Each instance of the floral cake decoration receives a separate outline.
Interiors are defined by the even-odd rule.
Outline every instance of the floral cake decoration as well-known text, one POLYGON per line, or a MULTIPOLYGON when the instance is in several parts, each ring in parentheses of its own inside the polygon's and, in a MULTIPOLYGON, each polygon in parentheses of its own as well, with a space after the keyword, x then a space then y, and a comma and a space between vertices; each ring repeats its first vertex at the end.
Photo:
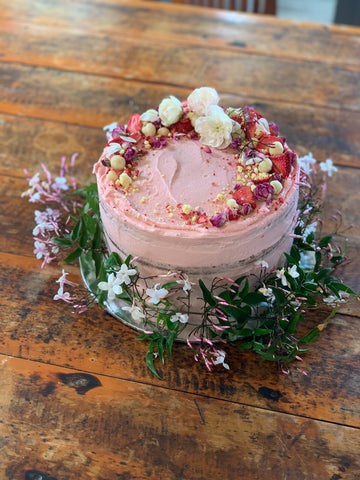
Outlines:
MULTIPOLYGON (((145 361, 153 373, 159 377, 166 353, 172 359, 173 344, 185 330, 190 332, 187 343, 192 350, 196 361, 202 360, 210 371, 218 364, 229 370, 231 362, 226 360, 227 345, 254 351, 264 359, 277 363, 286 375, 290 372, 288 365, 292 360, 301 361, 309 343, 316 339, 336 313, 338 306, 356 293, 336 277, 337 268, 347 260, 345 235, 341 232, 342 220, 340 211, 335 214, 335 235, 321 235, 321 210, 327 178, 337 170, 331 159, 318 163, 311 153, 299 159, 300 168, 298 217, 293 236, 293 245, 289 253, 284 253, 286 264, 273 269, 260 259, 255 286, 250 289, 249 278, 244 276, 236 279, 215 277, 210 286, 198 279, 203 298, 202 322, 198 325, 190 326, 189 317, 193 286, 184 272, 175 271, 164 275, 142 278, 137 268, 136 257, 120 258, 118 254, 107 252, 104 242, 96 183, 79 189, 74 176, 76 153, 69 162, 63 156, 59 175, 55 177, 42 165, 43 176, 26 174, 30 187, 23 194, 30 202, 42 204, 43 209, 35 211, 34 253, 44 266, 51 262, 57 262, 62 270, 54 300, 61 300, 71 305, 73 312, 82 313, 97 303, 114 314, 112 302, 121 301, 120 311, 114 315, 142 332, 136 339, 149 341, 145 361), (79 263, 86 285, 80 285, 70 280, 64 268, 67 263, 79 263), (314 309, 319 313, 319 323, 306 332, 298 333, 299 327, 314 309), (182 299, 182 311, 171 302, 174 297, 182 299), (341 246, 336 243, 335 236, 344 242, 341 246)), ((234 147, 239 159, 238 169, 249 169, 250 185, 241 185, 232 192, 233 203, 227 204, 224 210, 206 221, 216 228, 251 212, 257 199, 268 201, 281 192, 282 183, 289 174, 296 155, 278 135, 278 128, 249 107, 241 109, 221 109, 216 90, 205 88, 193 91, 184 103, 173 97, 165 98, 156 109, 133 115, 127 125, 113 124, 105 128, 108 140, 103 159, 116 186, 127 191, 137 179, 137 158, 151 149, 163 148, 170 139, 180 140, 183 135, 198 138, 206 149, 234 147)), ((307 374, 302 368, 296 367, 301 373, 307 374)))
POLYGON ((180 206, 185 220, 203 227, 213 226, 219 228, 229 221, 233 221, 250 214, 256 207, 258 199, 269 204, 276 197, 281 198, 284 180, 288 178, 296 158, 295 152, 289 148, 284 137, 279 136, 279 128, 272 122, 268 123, 266 119, 251 107, 237 108, 223 108, 218 105, 219 97, 215 89, 207 87, 201 87, 193 91, 183 103, 174 96, 163 99, 157 108, 148 110, 142 114, 132 114, 127 125, 115 123, 105 126, 108 142, 104 149, 102 160, 104 165, 108 167, 107 179, 120 191, 129 192, 136 191, 139 171, 139 161, 145 162, 148 151, 165 147, 170 139, 180 141, 182 137, 186 137, 199 140, 206 152, 211 154, 212 149, 233 149, 236 165, 238 181, 229 192, 219 192, 217 201, 221 208, 211 217, 188 204, 180 206))

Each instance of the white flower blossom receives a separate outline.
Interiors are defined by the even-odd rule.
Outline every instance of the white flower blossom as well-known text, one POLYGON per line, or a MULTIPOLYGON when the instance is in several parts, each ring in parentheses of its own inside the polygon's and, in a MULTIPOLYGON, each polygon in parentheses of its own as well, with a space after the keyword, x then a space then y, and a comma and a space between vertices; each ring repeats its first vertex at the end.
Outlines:
POLYGON ((232 134, 233 123, 231 119, 225 114, 221 107, 215 105, 211 105, 208 116, 199 117, 195 123, 195 130, 200 136, 201 143, 211 146, 215 148, 224 149, 231 143, 232 137, 231 132, 232 134))
POLYGON ((101 281, 103 282, 99 282, 98 287, 100 290, 107 291, 108 293, 108 299, 113 301, 116 297, 116 295, 120 295, 123 291, 121 285, 121 279, 117 278, 114 274, 115 273, 111 273, 108 277, 107 282, 101 281))
POLYGON ((71 302, 71 297, 69 292, 64 292, 63 287, 64 286, 60 286, 57 293, 53 298, 55 300, 62 300, 69 303, 71 302))
POLYGON ((225 369, 229 369, 229 365, 228 364, 224 362, 226 354, 223 350, 216 350, 216 357, 213 361, 213 364, 216 365, 222 365, 225 369))
MULTIPOLYGON (((276 277, 280 279, 283 286, 290 286, 285 274, 285 269, 283 268, 279 270, 276 270, 276 277)), ((294 264, 292 268, 288 267, 287 272, 293 279, 298 278, 300 274, 297 271, 297 266, 295 265, 294 264)))
POLYGON ((183 288, 182 288, 184 292, 190 291, 192 287, 192 284, 188 278, 186 276, 186 278, 178 280, 175 282, 181 285, 183 285, 183 288))
POLYGON ((129 269, 127 265, 125 264, 126 263, 122 264, 120 269, 117 273, 116 276, 119 281, 119 285, 124 283, 128 286, 131 282, 130 276, 132 276, 136 274, 137 273, 136 269, 129 269))
POLYGON ((138 321, 146 317, 145 316, 144 314, 138 306, 135 306, 134 304, 131 306, 126 306, 122 307, 121 306, 122 310, 127 311, 131 314, 131 316, 134 321, 138 321))
POLYGON ((117 126, 118 125, 116 121, 114 122, 113 122, 103 127, 104 132, 105 131, 109 131, 110 132, 114 130, 117 126))
POLYGON ((202 87, 196 89, 189 95, 187 100, 189 109, 193 112, 198 116, 204 116, 208 114, 209 108, 213 105, 217 105, 219 101, 219 96, 215 89, 208 87, 202 87))
POLYGON ((154 109, 150 109, 146 111, 140 116, 140 120, 144 122, 156 122, 159 120, 159 116, 158 112, 154 109))
POLYGON ((46 244, 42 242, 38 241, 35 241, 34 244, 34 248, 33 252, 36 256, 37 259, 46 258, 46 257, 48 254, 48 248, 46 244))
POLYGON ((170 98, 163 99, 159 106, 159 116, 163 125, 167 127, 179 121, 183 113, 182 103, 174 96, 170 96, 170 98))
POLYGON ((317 162, 315 158, 313 156, 311 152, 310 151, 307 155, 298 158, 298 162, 303 171, 307 174, 309 174, 313 171, 312 166, 317 162))
POLYGON ((260 266, 262 268, 267 269, 269 268, 269 264, 265 261, 263 260, 259 260, 255 262, 255 265, 260 266))
POLYGON ((275 297, 271 288, 261 287, 263 288, 259 288, 258 291, 265 296, 268 300, 268 302, 272 303, 275 301, 275 297))
POLYGON ((150 298, 149 303, 156 305, 169 293, 167 289, 163 288, 159 289, 160 283, 159 283, 155 285, 153 289, 146 289, 146 293, 150 298))
POLYGON ((306 239, 308 235, 310 235, 312 233, 316 233, 317 221, 316 221, 306 226, 306 227, 303 234, 303 239, 306 239))
POLYGON ((170 319, 171 322, 177 322, 177 321, 184 324, 188 322, 189 316, 186 314, 176 313, 176 314, 171 316, 170 319))
POLYGON ((335 296, 336 295, 331 295, 325 298, 323 298, 324 303, 326 303, 331 306, 336 306, 337 304, 346 302, 346 300, 349 296, 348 292, 338 291, 339 297, 335 296))
POLYGON ((338 171, 337 167, 335 167, 332 160, 331 159, 327 159, 325 162, 321 162, 320 164, 320 168, 323 172, 327 173, 329 177, 332 177, 332 172, 336 172, 338 171))
POLYGON ((61 190, 68 190, 69 188, 69 186, 65 177, 57 177, 56 176, 55 181, 52 185, 52 189, 53 188, 60 191, 61 190))
POLYGON ((297 270, 297 267, 298 266, 294 265, 290 268, 288 266, 288 272, 291 277, 295 279, 299 277, 300 275, 297 270))
POLYGON ((104 152, 104 153, 107 157, 111 155, 112 154, 119 152, 121 148, 121 145, 118 143, 114 142, 109 145, 110 146, 105 147, 104 152))

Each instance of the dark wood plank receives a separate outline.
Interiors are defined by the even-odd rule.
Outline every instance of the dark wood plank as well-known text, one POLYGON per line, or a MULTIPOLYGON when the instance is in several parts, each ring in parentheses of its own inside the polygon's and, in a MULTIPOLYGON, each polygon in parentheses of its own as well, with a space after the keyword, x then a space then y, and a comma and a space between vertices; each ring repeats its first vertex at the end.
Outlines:
MULTIPOLYGON (((2 147, 0 154, 0 174, 10 173, 22 177, 24 167, 36 172, 41 162, 45 163, 55 169, 59 164, 62 155, 70 156, 75 152, 79 153, 79 163, 83 168, 77 173, 84 182, 85 174, 100 154, 104 146, 105 136, 99 125, 92 128, 59 122, 6 114, 0 114, 0 143, 2 147), (83 163, 85 158, 89 159, 87 163, 83 163)), ((337 165, 344 165, 352 167, 360 167, 358 152, 360 148, 360 138, 358 134, 360 122, 360 113, 349 112, 345 115, 326 109, 312 109, 304 106, 272 105, 268 103, 255 103, 255 108, 270 120, 275 121, 280 127, 280 131, 287 137, 288 143, 301 155, 306 155, 310 150, 318 161, 323 161, 327 158, 332 158, 337 165)), ((111 112, 112 101, 116 100, 115 94, 111 100, 110 96, 103 100, 96 116, 94 107, 88 106, 89 111, 84 113, 85 119, 91 118, 96 124, 103 109, 108 114, 103 120, 103 125, 117 119, 125 123, 131 114, 131 103, 121 105, 121 112, 115 109, 111 112)), ((173 93, 173 89, 169 89, 163 96, 173 93)), ((185 91, 181 98, 185 98, 185 91)))
MULTIPOLYGON (((183 391, 258 407, 351 426, 360 426, 360 403, 358 395, 360 375, 358 357, 358 318, 338 314, 300 364, 293 364, 290 376, 283 375, 275 364, 263 361, 253 353, 228 348, 231 371, 219 369, 209 373, 204 366, 193 361, 193 352, 184 344, 175 344, 173 362, 167 361, 165 367, 160 367, 164 380, 157 380, 149 371, 145 363, 146 344, 135 340, 136 333, 96 306, 83 315, 73 315, 70 308, 61 302, 52 301, 58 286, 55 282, 61 272, 52 264, 41 270, 39 262, 33 258, 0 253, 0 288, 2 292, 0 304, 3 319, 0 325, 0 353, 2 354, 85 371, 94 374, 126 379, 136 382, 157 385, 167 389, 183 391), (297 368, 307 371, 307 376, 302 375, 297 368)), ((81 282, 77 267, 66 267, 73 280, 81 282)), ((310 328, 322 321, 326 315, 325 311, 322 318, 318 314, 309 320, 310 328)))
MULTIPOLYGON (((114 120, 126 121, 133 112, 137 111, 141 112, 156 105, 165 97, 172 94, 184 99, 191 92, 191 88, 182 88, 165 85, 154 85, 103 77, 8 64, 0 64, 4 84, 7 94, 0 98, 0 112, 23 115, 50 120, 101 128, 114 120)), ((359 166, 358 150, 360 142, 358 132, 360 121, 360 112, 333 110, 304 105, 287 103, 272 103, 270 99, 260 101, 257 97, 225 94, 220 88, 219 92, 224 106, 252 105, 267 117, 280 125, 282 131, 287 137, 290 144, 295 146, 301 156, 311 150, 321 161, 330 155, 338 163, 334 153, 339 155, 339 161, 350 165, 359 166)))
POLYGON ((24 479, 26 471, 34 470, 60 480, 105 478, 109 480, 136 479, 198 480, 210 477, 216 479, 233 478, 234 472, 239 472, 249 480, 258 480, 260 471, 270 480, 289 478, 322 480, 326 478, 356 479, 360 466, 358 455, 360 433, 357 429, 271 412, 223 401, 209 399, 98 375, 94 376, 75 371, 14 358, 2 357, 1 389, 9 392, 0 401, 5 422, 0 426, 5 438, 1 454, 0 470, 5 478, 24 479), (77 386, 81 383, 86 386, 83 390, 77 386), (12 392, 7 388, 9 384, 13 385, 12 392))
MULTIPOLYGON (((31 41, 26 41, 25 56, 27 63, 44 64, 52 67, 78 70, 84 72, 123 78, 131 80, 165 84, 172 87, 180 86, 192 89, 202 85, 210 85, 227 93, 265 100, 271 98, 273 102, 288 102, 298 104, 307 104, 317 107, 329 107, 337 109, 360 111, 360 100, 357 94, 358 84, 358 72, 353 70, 327 64, 294 61, 287 59, 222 50, 211 50, 207 47, 184 46, 180 49, 178 44, 169 40, 166 45, 150 43, 147 47, 143 48, 144 41, 143 37, 116 42, 108 37, 108 46, 103 41, 95 42, 90 36, 84 39, 71 38, 71 34, 66 33, 66 40, 59 44, 57 38, 47 44, 34 40, 33 51, 27 52, 31 47, 31 41), (42 50, 41 45, 50 51, 46 56, 45 63, 41 61, 42 50), (241 79, 240 88, 234 78, 241 79), (57 51, 63 52, 60 56, 57 51), (106 55, 101 54, 106 51, 106 55)), ((16 94, 21 89, 27 90, 30 84, 41 87, 38 79, 39 75, 51 85, 55 78, 60 81, 75 75, 70 73, 45 72, 11 64, 0 64, 0 74, 5 80, 8 91, 7 101, 13 101, 13 86, 7 84, 10 79, 19 83, 16 94)), ((82 75, 72 81, 83 90, 88 82, 82 75)), ((97 77, 88 77, 90 81, 97 81, 100 87, 102 81, 97 77)), ((20 53, 24 49, 24 45, 19 45, 20 53)), ((14 60, 20 60, 19 54, 14 60)))
POLYGON ((325 25, 320 28, 310 23, 296 22, 263 16, 257 17, 255 22, 249 15, 225 11, 217 12, 213 10, 182 6, 170 5, 159 2, 144 2, 133 0, 122 1, 114 0, 93 1, 53 0, 50 6, 47 0, 40 0, 25 3, 21 0, 14 0, 9 8, 5 8, 0 11, 0 19, 4 20, 2 28, 10 28, 10 35, 15 35, 19 22, 23 23, 25 31, 31 36, 31 31, 38 28, 37 35, 51 26, 57 36, 62 29, 76 34, 108 36, 121 41, 129 37, 143 37, 146 45, 154 43, 164 46, 171 37, 179 45, 206 45, 211 48, 223 48, 252 53, 264 53, 271 56, 297 58, 307 61, 317 61, 342 65, 351 65, 357 68, 357 59, 359 55, 359 45, 356 37, 359 33, 359 29, 344 29, 338 26, 325 25), (151 22, 147 21, 151 14, 151 22))

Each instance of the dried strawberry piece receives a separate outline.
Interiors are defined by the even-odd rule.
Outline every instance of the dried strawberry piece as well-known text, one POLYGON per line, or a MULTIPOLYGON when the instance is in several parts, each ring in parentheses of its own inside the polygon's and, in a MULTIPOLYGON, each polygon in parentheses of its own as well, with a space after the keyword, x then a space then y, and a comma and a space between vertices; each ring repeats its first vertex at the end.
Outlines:
POLYGON ((278 137, 273 135, 270 135, 266 133, 262 133, 259 137, 258 142, 256 148, 258 150, 264 150, 268 149, 273 146, 275 142, 279 142, 283 145, 282 139, 278 137))
POLYGON ((249 204, 253 210, 256 206, 256 200, 250 186, 244 186, 239 189, 234 193, 233 197, 239 206, 240 205, 249 204))
POLYGON ((227 208, 226 211, 227 216, 230 221, 237 220, 240 216, 240 211, 236 208, 227 208))
POLYGON ((134 114, 130 117, 126 130, 126 132, 130 134, 131 135, 136 134, 140 132, 142 128, 142 122, 139 114, 134 114))
POLYGON ((273 165, 272 168, 273 172, 276 173, 281 174, 283 178, 287 178, 290 175, 293 158, 294 155, 292 151, 288 149, 283 154, 275 156, 271 156, 271 160, 273 165))
POLYGON ((207 222, 208 220, 207 215, 205 214, 201 214, 197 219, 197 223, 199 224, 203 224, 207 222))
POLYGON ((194 130, 194 128, 191 123, 191 120, 188 118, 183 118, 183 119, 176 123, 173 128, 172 131, 178 133, 182 133, 186 134, 194 130))
POLYGON ((262 183, 267 182, 271 179, 272 175, 271 173, 267 174, 266 175, 253 178, 252 177, 252 181, 256 184, 258 184, 262 183))

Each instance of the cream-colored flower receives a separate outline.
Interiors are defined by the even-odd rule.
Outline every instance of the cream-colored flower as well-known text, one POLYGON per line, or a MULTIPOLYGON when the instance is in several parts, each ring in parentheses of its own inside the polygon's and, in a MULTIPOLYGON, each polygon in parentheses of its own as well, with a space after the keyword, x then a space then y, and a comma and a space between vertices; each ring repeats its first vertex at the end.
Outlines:
POLYGON ((201 143, 211 146, 215 148, 224 149, 231 143, 232 137, 231 135, 233 126, 233 122, 224 112, 219 106, 213 105, 210 108, 208 115, 198 118, 195 123, 195 130, 200 136, 201 143))
POLYGON ((170 317, 170 321, 173 322, 179 322, 184 324, 188 322, 189 317, 187 314, 177 313, 170 317))
POLYGON ((146 111, 140 116, 140 120, 141 120, 144 122, 155 122, 159 120, 159 116, 158 112, 154 109, 150 109, 146 111))
POLYGON ((208 87, 202 87, 196 89, 189 95, 187 100, 189 109, 193 112, 198 116, 204 116, 208 114, 209 108, 213 105, 217 105, 219 101, 219 97, 215 89, 208 87))
POLYGON ((163 99, 159 106, 159 116, 163 125, 165 126, 169 126, 179 121, 183 113, 183 109, 180 101, 174 96, 170 96, 169 98, 163 99))

